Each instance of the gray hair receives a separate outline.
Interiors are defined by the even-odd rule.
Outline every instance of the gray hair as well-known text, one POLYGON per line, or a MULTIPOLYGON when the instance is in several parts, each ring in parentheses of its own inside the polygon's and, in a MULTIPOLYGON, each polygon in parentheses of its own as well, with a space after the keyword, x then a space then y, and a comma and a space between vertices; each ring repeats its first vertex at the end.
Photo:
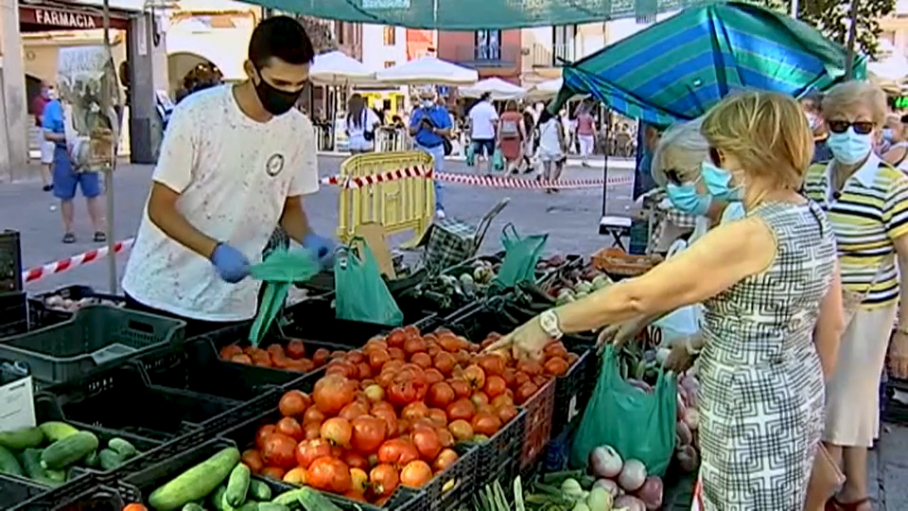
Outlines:
POLYGON ((669 181, 666 172, 670 170, 675 170, 682 182, 690 182, 699 177, 702 162, 708 157, 709 143, 701 133, 702 117, 694 120, 672 125, 662 136, 654 152, 651 167, 651 172, 655 181, 660 187, 664 187, 669 181))
POLYGON ((822 109, 824 116, 828 122, 830 116, 849 112, 856 107, 862 106, 870 109, 873 117, 873 122, 879 127, 885 123, 887 112, 886 94, 882 89, 867 81, 852 80, 832 87, 823 98, 822 109))

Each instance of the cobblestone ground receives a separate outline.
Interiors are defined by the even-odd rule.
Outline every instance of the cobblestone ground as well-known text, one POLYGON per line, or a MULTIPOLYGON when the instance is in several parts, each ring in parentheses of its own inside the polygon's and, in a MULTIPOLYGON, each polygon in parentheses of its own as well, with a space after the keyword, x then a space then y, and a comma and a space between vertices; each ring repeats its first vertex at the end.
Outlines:
MULTIPOLYGON (((449 216, 476 223, 499 199, 510 197, 510 203, 492 225, 482 250, 488 252, 500 248, 499 235, 502 227, 511 221, 523 232, 549 232, 548 251, 589 255, 610 241, 598 233, 598 222, 603 209, 602 189, 564 190, 557 194, 546 194, 539 190, 497 189, 446 184, 445 203, 449 216)), ((79 241, 74 245, 63 245, 60 240, 62 235, 57 204, 49 193, 42 192, 37 181, 0 184, 0 228, 15 229, 21 233, 23 244, 23 265, 29 268, 99 247, 91 241, 91 230, 82 201, 77 203, 76 233, 79 241)), ((879 445, 870 458, 869 487, 877 510, 908 511, 908 428, 890 425, 885 428, 879 445)), ((115 177, 115 231, 117 240, 132 237, 136 232, 148 190, 151 166, 121 165, 115 177)), ((26 287, 31 292, 42 292, 73 284, 88 284, 99 290, 108 289, 108 265, 101 261, 36 281, 26 287)), ((337 189, 325 185, 318 194, 305 199, 306 209, 315 230, 332 235, 337 224, 337 189)), ((620 214, 630 206, 631 186, 625 185, 609 189, 606 205, 609 213, 620 214)), ((588 179, 602 177, 601 159, 591 169, 569 164, 564 179, 588 179)), ((338 156, 321 156, 320 171, 323 176, 337 174, 341 160, 338 156)), ((631 174, 631 162, 609 160, 610 176, 627 176, 631 174)), ((472 171, 461 162, 448 161, 446 171, 467 173, 472 171)), ((121 274, 127 255, 117 257, 117 272, 121 274)))

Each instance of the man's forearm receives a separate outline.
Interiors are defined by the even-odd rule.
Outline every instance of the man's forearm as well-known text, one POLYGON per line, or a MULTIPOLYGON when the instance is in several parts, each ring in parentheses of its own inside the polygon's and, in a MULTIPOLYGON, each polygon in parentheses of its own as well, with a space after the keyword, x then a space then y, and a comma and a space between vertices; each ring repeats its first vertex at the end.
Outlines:
POLYGON ((301 244, 307 235, 311 233, 312 231, 309 225, 308 220, 301 202, 297 197, 296 200, 289 199, 285 205, 280 224, 289 237, 301 244))
POLYGON ((56 133, 48 131, 44 131, 44 136, 45 140, 56 142, 65 142, 65 134, 60 133, 56 133))
POLYGON ((149 204, 148 212, 150 221, 164 232, 167 236, 207 259, 210 258, 219 241, 204 234, 187 221, 183 215, 173 208, 155 207, 149 204))

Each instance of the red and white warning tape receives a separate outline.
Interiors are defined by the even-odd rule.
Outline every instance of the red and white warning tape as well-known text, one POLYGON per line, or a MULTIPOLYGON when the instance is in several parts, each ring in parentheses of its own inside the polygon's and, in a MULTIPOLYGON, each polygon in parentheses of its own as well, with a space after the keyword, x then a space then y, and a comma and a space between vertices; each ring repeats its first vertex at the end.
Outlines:
MULTIPOLYGON (((483 176, 466 174, 434 173, 432 169, 424 166, 419 166, 395 170, 379 174, 359 177, 335 176, 326 177, 321 180, 322 184, 339 186, 350 189, 360 188, 378 183, 393 181, 407 178, 426 177, 433 177, 441 181, 477 186, 501 188, 538 189, 553 189, 600 188, 607 182, 603 179, 547 180, 524 179, 511 177, 483 176)), ((611 187, 626 184, 631 184, 633 180, 632 176, 610 177, 606 184, 611 187)))
MULTIPOLYGON (((107 246, 93 250, 68 258, 25 271, 22 274, 23 282, 28 283, 40 279, 49 275, 60 273, 68 270, 74 267, 90 263, 103 258, 107 255, 109 251, 107 246)), ((114 253, 120 253, 131 247, 135 238, 131 238, 126 240, 118 242, 114 245, 114 253)))

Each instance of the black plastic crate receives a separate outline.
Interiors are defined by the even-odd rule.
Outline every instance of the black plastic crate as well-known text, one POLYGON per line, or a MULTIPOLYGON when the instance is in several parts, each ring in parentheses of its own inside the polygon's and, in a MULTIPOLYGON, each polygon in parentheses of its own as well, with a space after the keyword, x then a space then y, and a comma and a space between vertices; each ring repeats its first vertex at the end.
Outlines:
POLYGON ((21 248, 20 235, 17 231, 9 230, 5 230, 0 233, 0 293, 21 292, 23 288, 21 253, 21 248))
POLYGON ((0 509, 10 509, 34 497, 49 491, 49 489, 21 478, 10 477, 0 473, 0 509))
POLYGON ((0 292, 0 340, 29 331, 29 314, 26 296, 25 292, 17 291, 12 291, 8 292, 0 292))
POLYGON ((75 313, 77 308, 70 310, 66 309, 63 304, 55 304, 55 296, 65 301, 80 302, 82 306, 91 305, 108 305, 116 307, 125 307, 126 303, 125 296, 97 292, 92 287, 83 285, 73 285, 64 287, 51 292, 39 294, 29 297, 29 307, 32 314, 42 315, 51 312, 61 313, 71 315, 75 313))
POLYGON ((115 488, 103 484, 98 476, 94 474, 86 474, 54 489, 39 494, 13 508, 14 511, 121 511, 127 503, 115 488))
MULTIPOLYGON (((337 506, 344 511, 381 511, 385 510, 420 511, 426 509, 426 492, 403 487, 399 487, 383 507, 364 502, 351 500, 338 495, 325 492, 322 493, 337 506)), ((287 491, 299 488, 284 482, 258 476, 253 476, 259 480, 265 482, 271 489, 275 496, 287 491)))
POLYGON ((150 385, 146 382, 139 366, 130 363, 76 382, 54 386, 47 389, 48 394, 55 396, 43 401, 48 408, 45 416, 52 419, 68 421, 74 424, 101 427, 128 438, 141 438, 165 442, 190 433, 202 430, 203 426, 221 417, 230 417, 241 406, 241 402, 193 392, 150 385))
MULTIPOLYGON (((332 299, 313 298, 299 302, 286 308, 281 322, 284 332, 303 339, 330 342, 353 346, 362 346, 370 337, 390 331, 393 327, 372 323, 337 319, 332 299)), ((433 324, 436 319, 434 313, 422 311, 420 307, 412 308, 401 307, 404 317, 403 325, 415 325, 421 328, 433 324)))
POLYGON ((177 345, 183 341, 185 323, 177 320, 101 305, 92 305, 80 309, 71 319, 57 325, 5 339, 0 342, 0 358, 28 364, 33 378, 48 383, 60 383, 80 379, 93 372, 117 365, 127 359, 168 344, 177 345))
POLYGON ((518 407, 518 414, 487 441, 475 444, 477 448, 476 470, 478 475, 476 487, 481 488, 495 480, 499 480, 503 485, 514 478, 518 473, 522 451, 522 445, 527 414, 524 409, 518 407))

